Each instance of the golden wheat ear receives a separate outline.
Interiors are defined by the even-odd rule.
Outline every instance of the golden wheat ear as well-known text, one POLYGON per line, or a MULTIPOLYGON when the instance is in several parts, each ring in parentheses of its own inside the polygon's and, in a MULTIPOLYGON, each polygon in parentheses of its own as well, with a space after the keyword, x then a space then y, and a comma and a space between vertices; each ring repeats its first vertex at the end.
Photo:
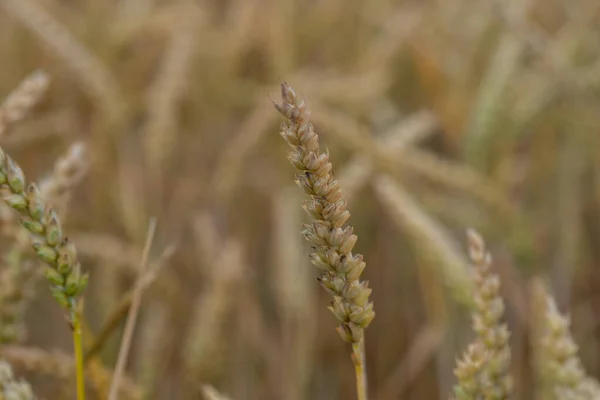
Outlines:
POLYGON ((309 114, 306 102, 300 99, 288 83, 284 81, 281 84, 281 102, 273 105, 288 120, 281 125, 281 135, 291 148, 287 158, 297 170, 296 183, 309 196, 303 207, 311 219, 311 223, 305 225, 302 233, 312 246, 311 262, 320 269, 319 282, 334 297, 329 308, 340 323, 337 329, 343 340, 352 343, 359 399, 367 399, 364 347, 364 331, 374 318, 373 303, 368 300, 371 292, 367 281, 361 281, 360 277, 366 265, 361 254, 351 253, 358 239, 351 226, 345 226, 350 215, 338 181, 334 179, 328 152, 320 152, 318 136, 309 120, 309 114))

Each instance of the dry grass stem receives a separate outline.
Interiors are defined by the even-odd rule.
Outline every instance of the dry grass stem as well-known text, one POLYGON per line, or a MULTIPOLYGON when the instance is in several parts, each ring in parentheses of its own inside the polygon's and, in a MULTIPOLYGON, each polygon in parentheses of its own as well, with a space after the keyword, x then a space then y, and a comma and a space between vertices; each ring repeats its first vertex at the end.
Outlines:
POLYGON ((86 351, 84 356, 86 363, 90 360, 99 352, 103 349, 106 343, 125 317, 129 314, 135 293, 140 290, 144 291, 155 282, 160 270, 172 256, 175 251, 175 246, 169 246, 163 253, 153 264, 136 282, 135 286, 123 296, 113 310, 109 314, 100 330, 86 351))
POLYGON ((150 222, 140 265, 137 282, 133 294, 130 308, 126 322, 125 328, 114 374, 112 380, 108 400, 118 400, 120 382, 124 374, 130 347, 133 336, 141 302, 143 292, 149 283, 144 282, 146 268, 148 264, 149 256, 155 233, 156 225, 156 221, 153 217, 150 222))

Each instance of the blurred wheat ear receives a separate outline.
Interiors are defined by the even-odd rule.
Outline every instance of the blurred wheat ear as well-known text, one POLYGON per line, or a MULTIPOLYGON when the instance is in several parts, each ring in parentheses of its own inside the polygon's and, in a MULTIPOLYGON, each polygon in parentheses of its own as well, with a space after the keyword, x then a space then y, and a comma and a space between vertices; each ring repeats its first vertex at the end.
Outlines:
POLYGON ((498 276, 491 271, 492 261, 491 255, 486 249, 484 239, 474 230, 469 230, 467 234, 469 256, 473 264, 474 297, 473 328, 476 334, 476 341, 471 344, 461 360, 457 361, 455 372, 459 382, 455 390, 456 400, 481 399, 511 399, 513 394, 513 381, 509 373, 509 369, 511 356, 508 341, 510 335, 506 324, 501 322, 505 307, 502 299, 499 294, 500 282, 498 276))
POLYGON ((306 102, 299 100, 295 92, 286 82, 281 82, 281 102, 274 106, 287 120, 282 126, 281 135, 292 149, 288 156, 289 160, 298 171, 295 182, 310 197, 302 206, 312 220, 311 224, 304 225, 303 235, 311 243, 313 252, 310 256, 311 262, 321 270, 318 280, 325 289, 334 297, 329 307, 340 323, 337 329, 343 340, 352 344, 352 356, 355 367, 358 400, 367 400, 367 378, 365 366, 364 337, 364 330, 374 318, 373 303, 368 301, 371 292, 367 281, 361 281, 360 277, 366 265, 361 254, 352 254, 353 248, 357 241, 357 236, 353 234, 353 228, 345 225, 350 215, 338 181, 334 179, 328 153, 320 153, 318 136, 309 120, 309 115, 306 102))
POLYGON ((532 286, 533 307, 532 314, 534 318, 533 330, 534 366, 537 374, 539 389, 545 398, 556 400, 569 399, 600 399, 600 385, 597 380, 587 375, 582 365, 578 354, 579 348, 571 335, 569 318, 561 314, 558 310, 556 303, 544 283, 539 280, 535 280, 532 286))
POLYGON ((13 372, 10 365, 4 361, 0 361, 0 398, 9 400, 32 400, 35 398, 30 386, 26 381, 18 380, 13 376, 13 372))

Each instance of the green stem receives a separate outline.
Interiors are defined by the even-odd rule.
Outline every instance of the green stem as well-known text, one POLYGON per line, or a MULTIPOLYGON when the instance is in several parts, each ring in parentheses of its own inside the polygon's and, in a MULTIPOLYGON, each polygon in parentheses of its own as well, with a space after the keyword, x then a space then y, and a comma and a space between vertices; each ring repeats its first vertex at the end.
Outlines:
POLYGON ((82 343, 81 322, 77 311, 72 313, 72 328, 74 348, 75 358, 76 379, 77 393, 77 400, 85 400, 85 386, 84 365, 84 361, 82 343))
POLYGON ((357 400, 368 400, 366 367, 365 360, 364 339, 357 343, 353 343, 352 348, 353 352, 352 357, 354 363, 355 369, 356 382, 357 392, 357 400))

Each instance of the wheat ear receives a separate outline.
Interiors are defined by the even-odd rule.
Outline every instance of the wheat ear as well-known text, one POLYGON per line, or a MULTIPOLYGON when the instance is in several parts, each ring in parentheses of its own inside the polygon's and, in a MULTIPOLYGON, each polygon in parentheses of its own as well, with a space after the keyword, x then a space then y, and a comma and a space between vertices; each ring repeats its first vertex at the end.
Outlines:
MULTIPOLYGON (((24 337, 23 314, 34 293, 34 287, 41 272, 29 260, 23 259, 30 246, 29 232, 19 226, 17 218, 8 218, 7 224, 15 225, 16 236, 15 241, 5 257, 6 268, 0 275, 0 343, 12 343, 20 341, 24 337)), ((51 205, 60 216, 64 216, 64 210, 68 204, 69 197, 72 190, 84 177, 88 166, 84 144, 76 141, 69 149, 55 164, 52 174, 40 182, 39 188, 42 198, 47 205, 51 205)))
POLYGON ((282 126, 281 134, 292 149, 287 157, 299 172, 296 176, 296 182, 310 197, 303 207, 313 222, 304 226, 303 235, 312 245, 311 262, 321 270, 318 280, 325 289, 334 296, 329 308, 340 322, 337 329, 343 340, 352 344, 352 352, 357 382, 357 391, 359 400, 367 399, 366 377, 364 347, 364 330, 374 318, 373 303, 368 301, 371 291, 367 282, 359 279, 366 265, 361 254, 351 253, 358 239, 350 226, 343 227, 350 216, 338 182, 334 179, 328 153, 320 153, 318 136, 309 120, 309 114, 306 103, 299 99, 287 82, 282 82, 281 87, 282 102, 274 105, 287 120, 282 126))
POLYGON ((45 269, 45 274, 50 286, 52 294, 57 301, 67 312, 67 318, 72 328, 77 366, 77 391, 79 400, 84 399, 83 363, 78 298, 87 286, 88 275, 80 273, 80 266, 76 258, 75 246, 63 235, 62 226, 56 212, 51 208, 47 208, 43 202, 42 195, 35 184, 27 184, 22 169, 0 147, 0 195, 6 204, 18 213, 21 224, 28 230, 33 242, 33 247, 39 258, 49 265, 45 269))
POLYGON ((491 271, 492 261, 491 255, 487 250, 483 238, 474 230, 470 229, 467 233, 469 256, 473 264, 474 297, 473 328, 477 336, 475 342, 470 345, 462 360, 457 361, 457 367, 454 372, 460 383, 455 389, 456 400, 495 400, 499 399, 506 400, 511 399, 513 392, 513 381, 509 373, 509 369, 511 356, 508 341, 510 335, 506 324, 502 323, 505 306, 499 293, 500 283, 498 276, 491 271))
POLYGON ((560 313, 554 299, 549 293, 545 285, 539 281, 535 281, 533 287, 533 302, 535 309, 536 322, 534 332, 535 365, 542 388, 551 399, 561 400, 566 399, 589 400, 600 398, 600 384, 593 378, 587 375, 578 355, 579 348, 571 335, 569 318, 560 313))

